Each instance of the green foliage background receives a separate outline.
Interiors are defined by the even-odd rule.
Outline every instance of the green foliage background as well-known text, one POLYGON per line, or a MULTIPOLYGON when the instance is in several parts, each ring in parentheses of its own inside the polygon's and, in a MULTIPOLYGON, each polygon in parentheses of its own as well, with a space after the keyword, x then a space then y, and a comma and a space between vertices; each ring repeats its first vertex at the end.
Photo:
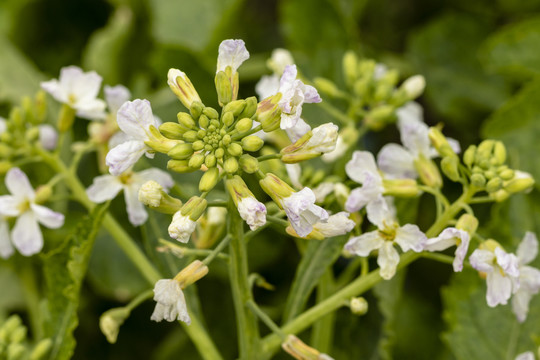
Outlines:
MULTIPOLYGON (((216 106, 213 78, 218 45, 224 38, 244 38, 252 58, 241 67, 241 96, 252 96, 255 82, 267 72, 265 62, 274 47, 289 48, 305 75, 340 79, 342 54, 348 49, 398 68, 404 76, 423 74, 428 82, 425 94, 421 99, 428 124, 445 123, 445 133, 460 140, 463 148, 487 136, 506 142, 513 167, 528 171, 540 180, 540 78, 540 0, 479 0, 475 1, 385 0, 196 0, 1 0, 0 5, 0 115, 6 116, 10 106, 38 89, 40 81, 58 76, 60 67, 75 64, 103 75, 105 85, 123 84, 132 90, 133 98, 148 98, 161 119, 174 119, 179 104, 166 85, 167 69, 176 66, 187 73, 207 105, 216 106)), ((383 283, 367 297, 371 307, 366 317, 353 317, 347 309, 338 310, 334 342, 324 349, 337 359, 513 359, 517 353, 537 348, 540 335, 540 297, 534 298, 527 323, 518 325, 508 306, 489 309, 485 303, 485 284, 472 271, 453 276, 448 266, 420 260, 390 282, 383 283)), ((109 345, 97 327, 99 315, 109 308, 120 305, 148 286, 107 235, 99 232, 89 264, 89 278, 82 286, 74 359, 173 358, 197 359, 199 355, 179 325, 150 323, 153 304, 149 302, 135 310, 123 326, 117 344, 109 345)), ((305 289, 304 296, 285 301, 300 257, 292 239, 271 232, 250 243, 250 267, 277 288, 272 292, 256 288, 255 298, 271 316, 284 312, 291 317, 314 300, 310 293, 337 253, 334 246, 311 243, 306 251, 323 260, 317 270, 304 259, 296 277, 307 276, 297 285, 305 289)), ((518 195, 505 203, 477 208, 484 236, 493 237, 513 251, 526 230, 540 232, 540 197, 536 189, 529 196, 518 195)), ((200 311, 225 358, 236 357, 233 307, 230 299, 225 266, 216 261, 210 274, 197 289, 201 298, 200 311)), ((23 258, 8 263, 0 262, 1 314, 24 313, 25 295, 17 283, 23 258)), ((159 262, 162 256, 153 250, 159 232, 165 234, 166 218, 152 213, 149 225, 130 231, 159 262)), ((392 129, 368 135, 363 146, 375 151, 385 142, 397 139, 397 131, 392 129)), ((63 231, 47 233, 51 239, 63 239, 84 213, 81 207, 70 211, 74 220, 63 231)), ((320 123, 332 120, 316 107, 306 111, 308 122, 320 123)), ((97 172, 90 157, 80 178, 88 185, 97 172)), ((110 204, 117 217, 127 223, 122 199, 110 204)), ((421 203, 418 214, 408 214, 422 224, 426 222, 425 204, 421 203)), ((66 286, 80 286, 80 279, 63 279, 74 283, 66 286)), ((48 178, 37 169, 33 179, 48 178)), ((340 271, 343 266, 339 259, 333 270, 340 271)), ((161 266, 165 275, 175 269, 161 266)), ((62 258, 78 254, 58 253, 62 258)), ((80 135, 87 124, 80 124, 80 135)), ((275 359, 287 358, 282 352, 275 359)), ((301 335, 309 340, 309 332, 301 335)))

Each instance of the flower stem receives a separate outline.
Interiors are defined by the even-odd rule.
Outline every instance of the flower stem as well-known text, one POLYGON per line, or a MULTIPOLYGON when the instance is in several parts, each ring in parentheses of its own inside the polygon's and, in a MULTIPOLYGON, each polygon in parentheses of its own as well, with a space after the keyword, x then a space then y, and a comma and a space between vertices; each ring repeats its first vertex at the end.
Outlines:
POLYGON ((259 319, 266 324, 268 328, 283 340, 285 340, 286 336, 286 334, 282 332, 278 325, 265 313, 263 312, 253 300, 249 300, 246 304, 251 310, 254 313, 259 317, 259 319))

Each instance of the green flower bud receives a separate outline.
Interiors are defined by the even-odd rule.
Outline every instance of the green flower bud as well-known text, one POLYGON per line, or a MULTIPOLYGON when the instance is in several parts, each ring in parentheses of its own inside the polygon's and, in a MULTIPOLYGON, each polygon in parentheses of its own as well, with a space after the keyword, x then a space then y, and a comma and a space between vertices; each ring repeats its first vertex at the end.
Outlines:
POLYGON ((466 166, 470 168, 471 168, 475 161, 477 147, 474 145, 472 145, 468 147, 463 156, 463 161, 466 166))
POLYGON ((187 159, 193 154, 194 150, 192 144, 186 143, 181 143, 172 148, 168 153, 168 156, 176 160, 183 160, 187 159))
POLYGON ((459 170, 458 171, 459 162, 459 158, 455 155, 449 155, 451 156, 446 156, 442 158, 441 165, 441 169, 444 174, 451 180, 455 182, 459 181, 460 177, 459 170))
POLYGON ((111 309, 103 313, 100 317, 99 322, 99 326, 102 332, 105 336, 108 342, 112 344, 116 343, 120 327, 125 321, 129 317, 130 313, 129 309, 124 307, 120 307, 111 309))
POLYGON ((360 78, 358 79, 357 79, 353 86, 353 88, 354 94, 360 98, 364 99, 364 104, 368 98, 372 83, 372 82, 371 78, 360 78))
POLYGON ((392 87, 395 87, 399 80, 399 71, 396 69, 389 69, 383 75, 379 80, 378 78, 378 83, 381 84, 388 85, 392 87))
POLYGON ((223 109, 224 112, 232 112, 235 117, 237 117, 244 109, 246 105, 246 101, 244 100, 234 100, 236 101, 232 101, 226 105, 223 109))
POLYGON ((432 144, 440 155, 443 157, 448 157, 456 155, 449 144, 446 138, 438 128, 434 127, 430 127, 429 130, 428 135, 430 139, 432 144))
POLYGON ((492 199, 497 202, 502 202, 506 200, 510 197, 510 193, 504 189, 501 189, 497 191, 489 194, 492 199))
POLYGON ((489 162, 493 148, 495 144, 495 140, 483 140, 478 146, 476 156, 476 162, 486 161, 489 162))
POLYGON ((184 134, 186 133, 187 129, 178 123, 170 122, 165 122, 159 126, 159 130, 162 135, 169 139, 178 140, 180 140, 184 138, 184 134))
POLYGON ((385 125, 393 120, 395 116, 395 110, 394 106, 390 105, 382 105, 372 109, 366 116, 364 120, 366 124, 370 129, 375 130, 381 130, 385 125))
POLYGON ((486 179, 483 175, 479 173, 474 173, 476 174, 472 174, 470 180, 472 185, 478 188, 482 188, 484 187, 486 183, 486 179))
POLYGON ((210 119, 218 119, 219 117, 219 113, 214 108, 210 107, 205 107, 202 113, 210 119))
POLYGON ((200 139, 205 139, 203 138, 207 135, 207 131, 205 130, 201 129, 197 131, 197 138, 200 139))
POLYGON ((264 192, 268 194, 281 209, 282 207, 282 199, 290 196, 294 191, 288 184, 275 175, 271 173, 267 173, 265 177, 259 181, 259 183, 264 192))
POLYGON ((150 140, 146 141, 145 140, 145 144, 154 150, 158 152, 164 153, 168 153, 172 148, 180 142, 180 140, 175 140, 169 139, 162 135, 157 128, 152 125, 148 129, 150 133, 150 140))
POLYGON ((219 120, 215 119, 211 119, 213 120, 210 120, 210 126, 213 126, 214 127, 214 131, 220 127, 220 123, 219 120))
POLYGON ((511 180, 514 176, 515 174, 513 170, 507 168, 499 172, 498 170, 499 177, 504 180, 511 180))
POLYGON ((239 120, 235 126, 239 133, 243 133, 248 131, 252 129, 253 121, 249 118, 244 118, 240 120, 239 120))
POLYGON ((234 122, 235 119, 233 113, 231 112, 227 112, 223 114, 222 122, 227 126, 231 126, 234 122))
POLYGON ((198 170, 198 169, 190 167, 189 164, 188 160, 169 160, 167 164, 167 168, 172 171, 174 171, 180 173, 185 173, 192 172, 198 170))
POLYGON ((205 155, 198 153, 199 154, 195 154, 190 158, 188 163, 191 168, 198 170, 202 165, 204 161, 205 157, 205 155))
POLYGON ((194 120, 198 120, 201 115, 203 110, 204 110, 204 105, 199 101, 194 101, 189 108, 191 116, 192 116, 194 120))
POLYGON ((457 229, 463 230, 469 233, 472 237, 476 231, 477 228, 479 223, 477 218, 474 216, 470 214, 463 214, 458 220, 456 226, 457 229))
POLYGON ((235 173, 238 169, 239 165, 237 159, 234 157, 230 157, 226 159, 224 163, 224 169, 227 173, 231 174, 235 173))
POLYGON ((242 140, 242 147, 244 150, 252 152, 260 150, 264 144, 264 140, 259 137, 255 135, 249 135, 251 136, 244 137, 242 140))
POLYGON ((237 157, 241 155, 242 155, 243 151, 242 150, 242 146, 238 143, 230 143, 227 148, 227 152, 232 156, 237 157))
POLYGON ((213 189, 217 183, 219 179, 219 171, 217 167, 213 167, 209 169, 203 174, 203 175, 199 183, 199 191, 202 192, 207 192, 213 189))
POLYGON ((314 81, 315 87, 321 92, 331 97, 338 97, 341 93, 335 83, 328 79, 320 77, 316 77, 313 81, 314 81))
POLYGON ((529 190, 533 186, 535 182, 532 176, 528 173, 520 171, 515 171, 515 175, 513 179, 508 182, 503 188, 510 193, 515 193, 529 190))
POLYGON ((389 84, 378 82, 375 88, 373 99, 376 102, 381 102, 385 101, 390 98, 394 90, 394 86, 393 86, 389 84))
POLYGON ((424 157, 425 156, 420 156, 414 163, 415 168, 419 175, 420 180, 429 187, 438 188, 442 187, 442 179, 439 171, 437 167, 433 161, 424 157))
POLYGON ((27 129, 25 134, 25 138, 28 142, 32 142, 39 138, 39 128, 37 127, 32 127, 28 129, 27 129))
POLYGON ((506 150, 505 146, 502 142, 498 141, 497 141, 494 146, 493 151, 494 158, 495 158, 498 164, 504 164, 506 160, 506 150))
POLYGON ((343 57, 342 65, 343 69, 343 75, 348 86, 352 87, 356 80, 358 76, 358 59, 356 55, 353 51, 347 51, 343 57))
POLYGON ((179 112, 177 115, 177 119, 179 124, 183 126, 186 130, 195 129, 197 129, 195 120, 188 114, 184 112, 179 112))
POLYGON ((193 150, 198 151, 202 150, 203 149, 205 145, 203 141, 199 140, 193 142, 192 146, 193 150))
POLYGON ((384 194, 388 196, 407 197, 414 197, 420 194, 420 191, 417 184, 416 180, 410 179, 383 179, 384 194))
POLYGON ((232 140, 230 135, 228 134, 227 134, 223 136, 222 141, 224 146, 228 146, 231 142, 232 140))
POLYGON ((227 75, 224 71, 220 71, 216 73, 215 80, 215 85, 218 97, 219 104, 222 106, 231 102, 233 98, 233 85, 227 75))
POLYGON ((358 66, 358 71, 359 77, 367 79, 372 79, 376 66, 376 62, 370 59, 367 59, 359 61, 358 66))
POLYGON ((45 359, 49 353, 52 348, 53 343, 51 339, 50 338, 46 338, 38 342, 38 343, 34 348, 31 353, 29 357, 29 360, 38 360, 45 359))
POLYGON ((487 182, 486 187, 486 191, 490 193, 498 190, 502 187, 503 183, 501 179, 497 177, 498 178, 493 178, 487 182))
POLYGON ((198 132, 193 130, 192 130, 185 132, 183 135, 183 139, 188 142, 193 142, 197 140, 198 138, 198 132))
POLYGON ((248 154, 245 154, 240 157, 239 161, 239 165, 242 170, 247 173, 254 173, 259 170, 259 167, 258 160, 254 157, 248 154))
MULTIPOLYGON (((202 214, 203 214, 207 207, 207 203, 206 199, 197 196, 193 196, 185 203, 180 211, 182 216, 189 216, 190 220, 197 221, 202 214)), ((174 278, 176 279, 180 273, 174 278)), ((183 271, 186 269, 182 270, 183 271)))
POLYGON ((20 343, 26 340, 27 334, 27 328, 23 326, 19 326, 11 332, 10 337, 10 341, 13 343, 20 343))
POLYGON ((403 84, 401 85, 400 89, 403 89, 407 96, 409 101, 417 98, 422 94, 424 90, 426 85, 425 78, 421 75, 415 75, 405 80, 403 84))
POLYGON ((16 343, 10 343, 7 348, 7 359, 12 360, 22 360, 24 355, 26 352, 26 348, 22 344, 16 343))
POLYGON ((486 179, 490 180, 498 175, 497 174, 493 169, 489 169, 491 170, 488 170, 484 172, 484 177, 485 175, 486 179))
POLYGON ((258 120, 261 124, 264 131, 269 132, 276 130, 280 127, 281 115, 281 110, 278 104, 283 94, 279 93, 265 99, 258 104, 256 115, 258 120))
POLYGON ((161 185, 155 181, 151 180, 143 184, 139 190, 138 196, 138 200, 145 205, 153 209, 166 214, 173 214, 179 210, 182 206, 182 202, 178 199, 174 198, 166 193, 161 185))
MULTIPOLYGON (((168 84, 171 89, 178 98, 184 105, 187 108, 191 110, 193 104, 197 103, 201 104, 201 100, 198 94, 190 80, 185 73, 179 70, 175 69, 170 69, 168 73, 168 84)), ((199 116, 194 116, 196 119, 199 116)))
POLYGON ((225 152, 223 148, 219 148, 215 150, 215 154, 216 158, 221 159, 224 157, 225 152))
POLYGON ((201 115, 198 120, 199 126, 204 129, 207 129, 209 126, 210 122, 209 118, 205 115, 201 115))
POLYGON ((351 312, 355 315, 363 315, 367 313, 368 311, 368 304, 367 300, 363 297, 355 297, 357 298, 352 298, 350 301, 350 306, 351 312))
POLYGON ((256 97, 252 96, 245 99, 246 103, 246 105, 244 109, 238 116, 240 118, 249 118, 253 117, 257 109, 258 102, 256 97))
POLYGON ((206 167, 210 168, 215 166, 217 161, 216 156, 213 154, 210 154, 206 155, 204 164, 205 164, 206 167))

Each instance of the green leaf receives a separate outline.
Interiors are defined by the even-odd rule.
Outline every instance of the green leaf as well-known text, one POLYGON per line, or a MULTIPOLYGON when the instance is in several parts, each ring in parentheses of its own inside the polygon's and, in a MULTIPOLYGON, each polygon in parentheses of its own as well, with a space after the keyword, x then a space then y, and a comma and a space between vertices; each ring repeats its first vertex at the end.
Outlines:
POLYGON ((480 57, 487 70, 504 75, 514 76, 520 79, 526 79, 533 75, 540 74, 540 50, 537 48, 540 41, 540 17, 536 17, 521 21, 503 28, 492 35, 488 38, 481 48, 480 57))
POLYGON ((509 305, 492 308, 488 307, 486 301, 486 284, 474 270, 466 270, 462 273, 455 274, 449 286, 443 289, 444 315, 448 330, 443 336, 457 360, 514 359, 516 355, 526 351, 534 351, 536 347, 532 337, 540 335, 540 297, 536 296, 533 298, 527 320, 522 324, 518 323, 509 305))
POLYGON ((108 207, 108 203, 96 207, 78 226, 73 234, 59 247, 43 256, 45 281, 47 286, 46 292, 48 313, 44 323, 45 336, 51 338, 53 343, 49 359, 71 359, 76 344, 73 333, 78 324, 77 310, 79 302, 81 284, 85 275, 96 235, 108 207))
POLYGON ((329 266, 334 263, 339 256, 347 239, 346 237, 337 237, 320 241, 310 240, 298 267, 286 304, 283 317, 283 322, 285 323, 291 320, 302 311, 312 291, 317 284, 319 280, 329 266))
POLYGON ((133 14, 130 8, 126 7, 119 7, 114 13, 105 27, 95 32, 90 38, 83 55, 83 66, 88 69, 95 70, 104 78, 104 82, 110 84, 116 84, 121 82, 121 75, 126 64, 123 55, 133 27, 133 14))
POLYGON ((491 116, 484 124, 482 131, 483 137, 497 139, 503 141, 506 146, 510 161, 513 168, 526 171, 531 173, 537 181, 540 179, 540 159, 538 155, 540 152, 540 143, 537 136, 540 132, 540 100, 540 80, 536 80, 525 86, 522 90, 509 100, 495 112, 491 116))
POLYGON ((455 124, 470 128, 478 117, 496 108, 507 98, 509 91, 503 79, 496 76, 485 74, 477 57, 478 48, 494 25, 488 21, 464 14, 448 13, 432 21, 412 35, 409 39, 407 53, 418 71, 427 78, 426 97, 439 113, 447 117, 455 124))

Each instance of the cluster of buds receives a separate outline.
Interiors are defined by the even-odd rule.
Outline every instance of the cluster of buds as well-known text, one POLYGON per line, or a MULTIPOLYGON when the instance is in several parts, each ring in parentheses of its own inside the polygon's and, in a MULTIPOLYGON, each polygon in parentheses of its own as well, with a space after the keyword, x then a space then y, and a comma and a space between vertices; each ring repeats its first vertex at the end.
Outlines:
POLYGON ((48 338, 42 340, 32 347, 28 344, 27 333, 27 329, 18 315, 13 315, 4 321, 0 328, 0 358, 5 359, 27 359, 38 360, 47 358, 52 347, 52 340, 48 338))
POLYGON ((317 78, 313 81, 318 89, 330 97, 348 99, 355 104, 356 113, 352 114, 356 119, 362 119, 371 130, 381 130, 386 124, 396 121, 396 110, 405 104, 421 95, 425 87, 425 79, 420 75, 413 76, 405 80, 402 84, 398 86, 400 74, 396 69, 387 69, 383 64, 378 64, 372 59, 359 59, 354 52, 350 51, 343 56, 343 76, 349 93, 345 93, 339 89, 337 85, 325 78, 317 78))
POLYGON ((471 173, 470 178, 470 183, 477 188, 485 191, 496 201, 502 201, 508 198, 512 194, 530 189, 534 184, 534 180, 530 174, 509 168, 506 164, 507 155, 505 146, 502 142, 493 140, 485 140, 477 146, 471 145, 464 153, 463 161, 471 173))

